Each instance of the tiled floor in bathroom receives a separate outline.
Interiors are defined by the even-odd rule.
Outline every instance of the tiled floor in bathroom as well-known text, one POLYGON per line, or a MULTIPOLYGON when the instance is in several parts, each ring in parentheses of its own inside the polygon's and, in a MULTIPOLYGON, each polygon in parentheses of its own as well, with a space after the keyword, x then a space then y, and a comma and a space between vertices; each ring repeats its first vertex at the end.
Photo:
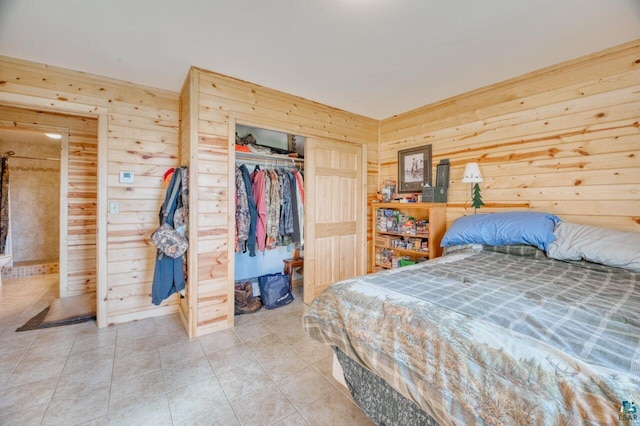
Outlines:
POLYGON ((352 401, 346 390, 331 378, 331 349, 309 339, 303 332, 300 317, 304 309, 299 286, 294 303, 282 308, 236 317, 236 328, 193 339, 188 339, 176 314, 98 330, 94 322, 41 330, 15 333, 15 329, 46 307, 56 294, 57 274, 5 280, 0 291, 0 425, 235 425, 273 424, 282 425, 366 425, 373 424, 352 401))

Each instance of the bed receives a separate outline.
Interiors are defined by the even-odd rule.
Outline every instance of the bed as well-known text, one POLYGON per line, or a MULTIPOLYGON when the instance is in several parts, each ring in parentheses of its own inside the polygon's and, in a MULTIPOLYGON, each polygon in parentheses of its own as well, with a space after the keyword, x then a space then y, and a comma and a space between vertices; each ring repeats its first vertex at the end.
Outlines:
POLYGON ((518 216, 517 226, 496 226, 499 216, 485 215, 484 219, 471 219, 476 229, 453 233, 457 220, 445 236, 446 255, 433 261, 358 277, 333 284, 313 301, 303 315, 303 327, 311 337, 334 348, 353 398, 377 424, 620 424, 620 420, 637 419, 635 403, 640 403, 640 233, 611 231, 563 223, 552 214, 539 217, 545 231, 538 232, 531 215, 518 216))

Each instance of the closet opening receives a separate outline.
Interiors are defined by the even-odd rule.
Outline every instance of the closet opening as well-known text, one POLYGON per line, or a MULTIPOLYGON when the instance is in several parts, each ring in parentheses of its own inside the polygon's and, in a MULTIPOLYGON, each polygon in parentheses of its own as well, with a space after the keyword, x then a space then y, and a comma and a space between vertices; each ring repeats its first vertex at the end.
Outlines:
POLYGON ((263 282, 269 279, 287 283, 295 294, 301 295, 304 282, 304 168, 305 137, 247 125, 235 124, 235 231, 234 278, 235 287, 236 315, 255 312, 268 303, 264 295, 261 306, 256 300, 260 293, 260 276, 263 282))

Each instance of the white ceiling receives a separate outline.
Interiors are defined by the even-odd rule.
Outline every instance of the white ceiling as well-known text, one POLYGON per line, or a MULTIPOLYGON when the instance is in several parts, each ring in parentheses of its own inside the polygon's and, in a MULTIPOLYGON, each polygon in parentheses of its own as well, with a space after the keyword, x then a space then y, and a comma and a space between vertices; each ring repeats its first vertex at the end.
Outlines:
POLYGON ((0 54, 102 75, 179 92, 191 64, 256 83, 370 117, 380 119, 534 70, 629 41, 640 38, 640 0, 270 0, 117 0, 101 1, 79 0, 0 0, 0 54))
MULTIPOLYGON (((52 139, 46 136, 44 131, 32 129, 24 129, 4 127, 0 127, 0 144, 3 142, 11 142, 32 143, 56 145, 60 145, 60 140, 52 139)), ((2 149, 0 145, 0 152, 2 149)))

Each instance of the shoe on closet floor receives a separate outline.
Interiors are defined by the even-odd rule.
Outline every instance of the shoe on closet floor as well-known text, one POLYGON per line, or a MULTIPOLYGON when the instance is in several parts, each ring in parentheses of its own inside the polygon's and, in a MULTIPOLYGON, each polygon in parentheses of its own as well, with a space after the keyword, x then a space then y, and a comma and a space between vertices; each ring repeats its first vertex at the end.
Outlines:
POLYGON ((262 307, 261 297, 257 296, 253 296, 253 290, 251 281, 245 281, 247 282, 235 283, 235 315, 247 314, 259 311, 262 307))

